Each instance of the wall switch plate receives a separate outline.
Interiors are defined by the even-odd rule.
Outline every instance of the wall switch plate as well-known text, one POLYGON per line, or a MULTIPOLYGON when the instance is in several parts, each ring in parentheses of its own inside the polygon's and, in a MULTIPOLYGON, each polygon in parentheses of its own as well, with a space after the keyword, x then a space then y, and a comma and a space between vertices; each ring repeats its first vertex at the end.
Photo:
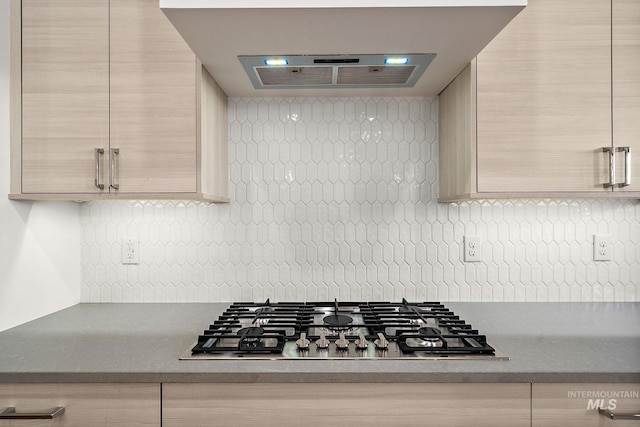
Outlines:
POLYGON ((139 264, 139 244, 138 240, 134 239, 125 239, 122 243, 122 264, 139 264))
POLYGON ((607 235, 594 235, 593 244, 593 255, 594 261, 608 261, 612 260, 612 250, 611 237, 607 235))
POLYGON ((481 254, 480 241, 478 237, 472 236, 464 236, 464 262, 481 262, 481 254))

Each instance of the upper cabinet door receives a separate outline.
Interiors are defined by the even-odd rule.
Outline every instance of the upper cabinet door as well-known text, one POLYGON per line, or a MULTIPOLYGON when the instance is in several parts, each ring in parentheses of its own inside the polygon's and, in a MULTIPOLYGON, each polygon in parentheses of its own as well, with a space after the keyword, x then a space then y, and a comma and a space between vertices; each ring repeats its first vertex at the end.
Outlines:
POLYGON ((635 174, 635 176, 629 176, 631 185, 618 188, 624 191, 640 191, 640 182, 638 178, 640 171, 640 9, 640 0, 613 0, 613 145, 617 147, 630 147, 630 153, 617 152, 618 177, 617 182, 621 183, 625 181, 625 174, 635 174), (626 170, 624 154, 630 157, 630 170, 626 170))
MULTIPOLYGON (((482 192, 581 192, 605 191, 602 184, 608 181, 608 161, 601 148, 612 146, 611 113, 611 3, 603 0, 530 0, 528 5, 477 57, 477 191, 482 192)), ((638 62, 637 53, 633 59, 638 62)))
POLYGON ((110 77, 111 87, 110 110, 111 117, 110 140, 111 149, 118 149, 119 153, 113 160, 115 164, 118 193, 146 193, 197 192, 196 85, 196 57, 159 8, 157 0, 111 0, 110 33, 110 77))
MULTIPOLYGON (((109 142, 109 67, 108 42, 109 21, 108 0, 22 0, 22 193, 87 193, 108 191, 107 186, 102 190, 95 186, 96 164, 96 147, 107 151, 109 142)), ((104 183, 105 169, 102 163, 100 180, 104 183)), ((101 156, 100 163, 107 161, 101 156)))

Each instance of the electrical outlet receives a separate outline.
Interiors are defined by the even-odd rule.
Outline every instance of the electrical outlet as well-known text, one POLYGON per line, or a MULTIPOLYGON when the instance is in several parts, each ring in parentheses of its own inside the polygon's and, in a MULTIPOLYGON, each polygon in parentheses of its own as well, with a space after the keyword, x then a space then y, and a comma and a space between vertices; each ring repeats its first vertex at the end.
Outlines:
POLYGON ((610 236, 602 235, 594 235, 593 244, 593 253, 594 261, 608 261, 612 260, 612 248, 610 236))
POLYGON ((132 239, 127 239, 122 242, 122 264, 139 264, 139 244, 138 240, 132 239))
POLYGON ((464 236, 464 262, 481 262, 481 253, 480 242, 478 237, 472 236, 464 236))

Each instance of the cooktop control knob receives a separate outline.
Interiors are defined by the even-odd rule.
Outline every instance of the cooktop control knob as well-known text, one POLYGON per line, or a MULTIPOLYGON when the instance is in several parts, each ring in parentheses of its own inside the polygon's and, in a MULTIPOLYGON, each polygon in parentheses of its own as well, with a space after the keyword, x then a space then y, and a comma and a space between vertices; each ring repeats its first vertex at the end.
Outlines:
POLYGON ((329 340, 327 340, 324 333, 321 333, 321 334, 318 340, 316 340, 316 346, 320 349, 327 349, 329 346, 329 340))
POLYGON ((303 350, 308 350, 309 348, 310 342, 306 337, 306 333, 301 331, 300 336, 300 337, 296 342, 298 349, 303 350))
POLYGON ((387 349, 389 343, 382 333, 378 333, 378 340, 377 338, 374 342, 376 348, 381 349, 387 349))
POLYGON ((355 341, 356 348, 360 350, 366 350, 368 347, 369 343, 367 339, 365 338, 364 334, 359 334, 359 338, 355 341))
POLYGON ((343 332, 339 332, 339 337, 335 342, 336 346, 338 350, 347 350, 349 346, 349 342, 346 338, 343 332))

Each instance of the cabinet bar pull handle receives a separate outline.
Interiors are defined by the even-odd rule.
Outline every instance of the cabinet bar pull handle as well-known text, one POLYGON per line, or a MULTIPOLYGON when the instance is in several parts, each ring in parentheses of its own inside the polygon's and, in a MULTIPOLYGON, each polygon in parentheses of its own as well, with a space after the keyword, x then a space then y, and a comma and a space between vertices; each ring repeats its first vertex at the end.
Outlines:
POLYGON ((609 161, 609 182, 602 185, 605 188, 610 188, 615 186, 615 175, 616 177, 615 168, 615 150, 612 149, 612 147, 603 147, 602 151, 608 153, 609 161))
POLYGON ((598 413, 612 420, 635 420, 640 421, 640 413, 616 413, 609 411, 611 410, 599 408, 598 413))
POLYGON ((119 185, 116 180, 116 156, 119 155, 119 149, 117 148, 111 148, 110 151, 110 174, 109 172, 110 187, 115 189, 119 189, 119 185))
POLYGON ((619 187, 625 187, 630 185, 631 173, 631 162, 630 147, 617 147, 616 152, 624 152, 625 160, 625 167, 624 182, 616 185, 619 187))
POLYGON ((53 419, 65 413, 65 407, 56 407, 47 411, 34 413, 24 412, 26 413, 16 413, 15 407, 7 407, 4 411, 0 413, 0 419, 11 419, 15 420, 24 419, 53 419))
POLYGON ((95 151, 95 187, 96 187, 100 189, 104 189, 104 184, 100 183, 101 173, 101 166, 100 168, 102 155, 104 154, 104 149, 100 148, 96 148, 95 151))

